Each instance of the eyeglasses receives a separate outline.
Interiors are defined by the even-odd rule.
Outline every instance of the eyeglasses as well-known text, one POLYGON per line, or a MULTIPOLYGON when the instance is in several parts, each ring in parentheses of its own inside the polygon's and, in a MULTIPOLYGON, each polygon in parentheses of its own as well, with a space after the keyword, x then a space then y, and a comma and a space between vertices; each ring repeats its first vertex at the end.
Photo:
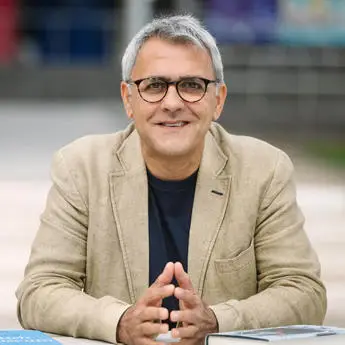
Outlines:
POLYGON ((160 102, 166 95, 168 91, 169 85, 175 85, 177 93, 181 99, 187 102, 192 103, 199 101, 203 98, 207 90, 208 85, 211 83, 217 83, 217 80, 211 80, 204 78, 196 77, 184 78, 177 81, 167 81, 164 79, 155 77, 151 77, 132 81, 128 81, 127 84, 135 84, 142 99, 147 102, 152 103, 160 102))

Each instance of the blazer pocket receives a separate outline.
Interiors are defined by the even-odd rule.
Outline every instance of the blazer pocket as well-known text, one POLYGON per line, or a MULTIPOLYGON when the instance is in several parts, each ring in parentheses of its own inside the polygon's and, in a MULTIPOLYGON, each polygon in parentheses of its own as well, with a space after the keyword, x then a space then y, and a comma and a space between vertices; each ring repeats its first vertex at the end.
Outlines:
POLYGON ((222 296, 221 300, 225 301, 231 299, 235 299, 240 300, 245 299, 253 295, 257 292, 257 276, 254 245, 254 241, 252 241, 249 247, 233 258, 215 260, 215 267, 217 275, 217 288, 219 291, 219 296, 222 296))
POLYGON ((255 262, 254 241, 253 239, 249 247, 236 256, 232 258, 224 259, 218 259, 214 261, 216 270, 219 274, 229 273, 239 271, 246 267, 250 265, 254 265, 255 268, 255 262))

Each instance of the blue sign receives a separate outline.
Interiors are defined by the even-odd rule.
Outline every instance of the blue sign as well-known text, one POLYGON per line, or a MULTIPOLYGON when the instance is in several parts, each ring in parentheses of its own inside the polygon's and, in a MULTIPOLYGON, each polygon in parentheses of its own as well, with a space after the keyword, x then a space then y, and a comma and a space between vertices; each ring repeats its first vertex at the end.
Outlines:
POLYGON ((271 42, 275 40, 276 27, 277 23, 277 0, 230 0, 226 1, 222 0, 208 0, 205 13, 205 23, 210 31, 216 38, 219 43, 228 43, 232 42, 247 43, 260 43, 271 42))
POLYGON ((290 44, 317 45, 345 45, 345 0, 282 0, 280 6, 280 22, 277 35, 278 39, 281 43, 290 44))

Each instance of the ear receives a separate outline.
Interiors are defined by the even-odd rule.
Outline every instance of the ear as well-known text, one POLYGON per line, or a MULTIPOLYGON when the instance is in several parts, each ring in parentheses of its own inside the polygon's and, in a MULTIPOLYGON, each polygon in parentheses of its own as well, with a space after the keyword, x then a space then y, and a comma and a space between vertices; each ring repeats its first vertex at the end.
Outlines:
POLYGON ((222 112, 225 102, 227 95, 227 88, 225 83, 223 83, 217 86, 217 89, 218 87, 216 98, 216 106, 215 111, 213 115, 213 120, 216 121, 220 116, 222 112))
POLYGON ((121 90, 121 95, 124 107, 128 118, 132 119, 133 117, 133 113, 131 103, 131 92, 130 87, 126 82, 122 81, 121 84, 120 88, 121 90))

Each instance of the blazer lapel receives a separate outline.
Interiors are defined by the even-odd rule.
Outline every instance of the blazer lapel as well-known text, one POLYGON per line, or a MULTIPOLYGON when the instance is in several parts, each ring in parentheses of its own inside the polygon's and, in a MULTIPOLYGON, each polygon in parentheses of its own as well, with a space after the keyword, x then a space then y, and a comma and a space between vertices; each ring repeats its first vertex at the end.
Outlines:
POLYGON ((118 161, 118 169, 114 173, 110 174, 110 185, 112 206, 120 243, 122 251, 125 267, 128 285, 132 303, 134 303, 143 293, 148 286, 149 276, 149 248, 148 225, 148 192, 146 168, 141 153, 139 137, 136 131, 133 131, 116 153, 116 157, 118 161))
POLYGON ((206 136, 205 145, 202 161, 199 170, 195 194, 191 224, 189 241, 188 264, 188 273, 192 281, 194 287, 200 296, 202 295, 203 285, 208 264, 212 249, 219 231, 225 212, 229 198, 231 177, 226 173, 224 169, 227 162, 227 158, 221 151, 213 136, 208 132, 206 136))

